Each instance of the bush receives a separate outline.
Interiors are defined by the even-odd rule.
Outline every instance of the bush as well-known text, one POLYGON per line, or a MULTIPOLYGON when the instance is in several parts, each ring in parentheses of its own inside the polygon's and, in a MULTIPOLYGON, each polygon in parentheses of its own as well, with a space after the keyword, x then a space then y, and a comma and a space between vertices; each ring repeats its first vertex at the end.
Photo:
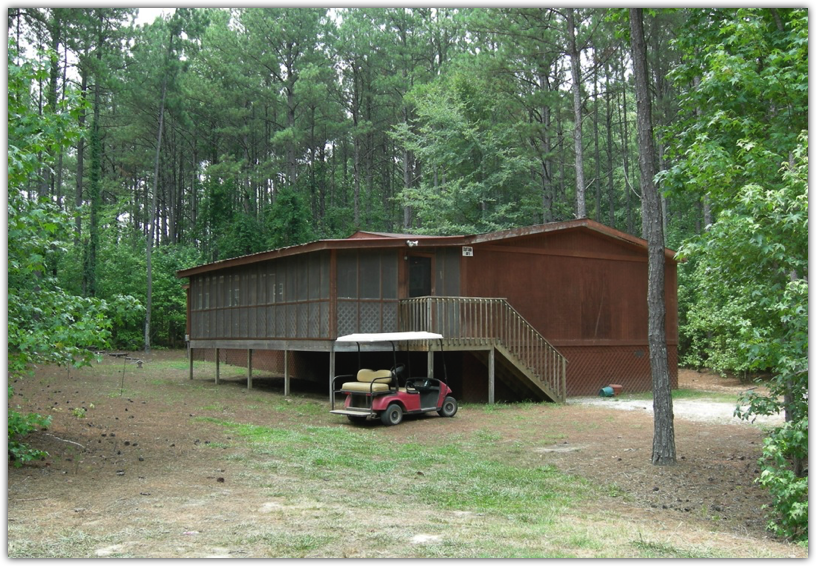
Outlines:
POLYGON ((757 481, 760 485, 769 490, 773 498, 774 519, 768 523, 768 528, 777 535, 801 541, 808 541, 808 477, 798 477, 791 462, 795 458, 806 458, 808 448, 808 417, 800 420, 788 422, 765 439, 762 458, 760 460, 761 474, 757 481))
MULTIPOLYGON (((8 450, 9 458, 15 467, 19 467, 28 462, 46 457, 47 453, 41 450, 35 449, 20 441, 23 437, 40 428, 50 427, 51 417, 32 413, 25 415, 9 408, 8 415, 8 450)), ((13 395, 13 388, 9 386, 8 391, 9 400, 13 395)))

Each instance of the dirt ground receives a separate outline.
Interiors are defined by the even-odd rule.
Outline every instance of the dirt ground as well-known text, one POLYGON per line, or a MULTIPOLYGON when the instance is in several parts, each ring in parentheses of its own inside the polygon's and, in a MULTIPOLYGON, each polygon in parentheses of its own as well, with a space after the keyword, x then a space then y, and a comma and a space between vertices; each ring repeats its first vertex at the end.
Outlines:
MULTIPOLYGON (((186 375, 184 352, 159 352, 145 359, 145 364, 168 364, 159 377, 145 377, 134 364, 106 356, 98 367, 80 370, 40 368, 34 376, 14 384, 15 395, 9 404, 31 412, 53 415, 51 428, 32 434, 30 443, 50 453, 48 459, 21 467, 8 466, 8 536, 10 556, 25 556, 28 548, 48 548, 47 537, 73 529, 101 533, 133 528, 133 541, 140 540, 139 528, 150 532, 157 525, 170 525, 181 534, 172 547, 150 548, 148 543, 97 545, 93 552, 97 557, 128 555, 170 557, 203 556, 237 556, 231 549, 201 546, 196 535, 205 529, 216 530, 228 523, 248 523, 277 504, 257 500, 257 492, 237 475, 228 458, 214 456, 216 450, 227 454, 239 449, 227 429, 195 418, 214 414, 233 421, 268 425, 274 415, 257 409, 257 396, 281 396, 282 380, 256 378, 254 390, 247 392, 245 380, 232 378, 220 384, 223 405, 197 399, 186 375)), ((601 405, 578 399, 559 409, 557 419, 540 443, 532 443, 532 452, 563 470, 624 496, 605 499, 597 505, 614 506, 614 513, 645 523, 660 523, 677 536, 697 536, 686 532, 688 524, 731 536, 740 545, 767 545, 773 555, 806 557, 808 550, 781 542, 767 534, 762 507, 770 503, 768 494, 754 484, 762 441, 762 427, 716 417, 720 403, 712 403, 711 419, 700 410, 686 416, 677 403, 675 422, 678 464, 659 468, 650 464, 653 419, 649 409, 611 410, 622 401, 614 398, 601 405)), ((680 388, 727 392, 741 391, 747 386, 709 374, 680 370, 680 388)), ((446 426, 461 431, 485 428, 491 412, 465 406, 446 426)), ((529 430, 497 421, 487 426, 498 427, 502 442, 529 441, 529 430)), ((394 428, 402 435, 427 423, 409 420, 394 428)), ((294 386, 298 396, 320 400, 321 394, 294 386)), ((333 415, 320 415, 321 423, 349 426, 333 415)), ((193 383, 214 386, 211 377, 197 377, 193 383)), ((67 548, 54 546, 54 554, 71 554, 69 540, 67 548)))

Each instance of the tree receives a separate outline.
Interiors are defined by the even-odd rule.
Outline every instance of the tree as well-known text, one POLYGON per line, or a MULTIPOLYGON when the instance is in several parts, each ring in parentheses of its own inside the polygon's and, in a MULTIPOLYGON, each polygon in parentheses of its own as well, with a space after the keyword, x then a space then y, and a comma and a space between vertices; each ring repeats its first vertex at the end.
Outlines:
MULTIPOLYGON (((86 199, 89 205, 88 237, 83 260, 83 292, 89 296, 96 296, 99 236, 99 219, 102 196, 104 154, 101 125, 105 94, 112 81, 113 61, 121 56, 124 31, 121 25, 135 13, 133 8, 95 8, 87 10, 73 9, 70 15, 71 44, 78 53, 79 59, 78 68, 81 76, 83 98, 88 95, 86 89, 91 86, 91 122, 88 134, 89 156, 88 189, 87 200, 84 191, 84 166, 79 166, 77 174, 77 205, 78 209, 86 199)), ((84 164, 84 146, 80 143, 78 162, 84 164)), ((80 127, 84 127, 85 113, 80 115, 80 127)), ((77 221, 78 232, 81 224, 77 221)))
POLYGON ((413 188, 403 191, 402 200, 413 211, 422 230, 432 233, 453 234, 496 230, 523 223, 520 218, 528 217, 537 204, 527 182, 530 163, 516 148, 517 134, 514 126, 499 119, 500 103, 491 91, 488 81, 481 81, 466 72, 457 72, 424 87, 416 87, 409 98, 414 104, 417 117, 411 124, 402 123, 395 128, 394 137, 417 158, 425 171, 413 188))
POLYGON ((769 527, 779 535, 806 540, 808 527, 808 477, 803 465, 808 455, 808 196, 807 137, 803 134, 792 164, 784 163, 781 168, 786 185, 772 190, 758 185, 746 185, 739 190, 736 203, 721 213, 708 232, 686 243, 681 249, 682 255, 694 261, 693 274, 696 294, 708 300, 697 299, 689 317, 696 336, 691 348, 707 356, 707 362, 717 369, 732 368, 744 372, 773 372, 767 397, 750 391, 740 400, 748 409, 737 409, 737 414, 748 421, 756 415, 770 415, 785 411, 785 424, 773 430, 764 441, 759 483, 769 489, 774 499, 775 516, 769 527), (711 330, 712 338, 703 334, 703 330, 711 330))
POLYGON ((759 483, 768 488, 774 499, 775 516, 769 525, 777 534, 807 540, 808 487, 802 462, 806 461, 808 442, 807 394, 808 390, 808 283, 807 174, 808 11, 793 9, 734 9, 693 12, 677 39, 684 52, 684 63, 671 75, 684 93, 672 145, 684 148, 675 165, 664 175, 671 189, 709 200, 712 220, 705 231, 680 247, 688 265, 685 287, 690 303, 681 335, 689 344, 687 361, 742 375, 768 371, 770 396, 748 395, 749 410, 740 412, 745 418, 786 410, 786 425, 772 431, 764 443, 759 483))
POLYGON ((305 243, 314 239, 314 230, 310 221, 309 212, 299 193, 292 189, 284 188, 280 192, 277 198, 270 208, 267 218, 267 225, 269 236, 267 244, 270 248, 281 248, 305 243))
POLYGON ((567 114, 568 102, 563 95, 564 73, 562 32, 556 11, 548 9, 525 9, 512 8, 499 10, 474 10, 466 20, 466 26, 474 38, 473 43, 480 53, 468 54, 473 60, 467 72, 489 84, 494 97, 500 97, 495 107, 498 119, 509 126, 518 137, 513 143, 529 161, 529 191, 538 193, 540 205, 539 214, 530 218, 527 222, 548 222, 575 216, 575 200, 570 200, 558 178, 564 176, 565 153, 569 150, 569 145, 563 143, 561 116, 567 114))
POLYGON ((658 465, 670 465, 676 463, 672 398, 668 367, 668 352, 666 342, 665 271, 665 250, 662 223, 661 201, 654 181, 656 159, 651 116, 651 105, 642 9, 629 9, 631 42, 637 104, 637 114, 639 158, 643 199, 643 232, 648 242, 648 329, 654 412, 654 430, 651 463, 658 465))
POLYGON ((581 51, 578 46, 576 38, 576 25, 575 8, 566 8, 566 15, 568 52, 570 59, 570 65, 572 81, 573 108, 574 116, 573 138, 575 151, 576 197, 576 218, 586 218, 586 204, 584 172, 583 145, 582 133, 583 117, 581 97, 581 51))
POLYGON ((162 138, 164 130, 165 105, 168 89, 168 79, 174 83, 178 71, 179 63, 177 50, 179 46, 174 46, 174 42, 181 42, 180 36, 186 27, 188 32, 194 30, 197 26, 189 21, 193 13, 187 8, 178 8, 173 14, 165 25, 167 36, 167 44, 160 70, 161 82, 161 91, 158 113, 157 137, 155 151, 153 181, 153 191, 150 209, 149 224, 146 251, 146 265, 147 277, 146 308, 144 342, 144 348, 147 353, 150 349, 151 322, 153 295, 152 251, 157 234, 157 229, 156 225, 160 159, 162 146, 162 138))
MULTIPOLYGON (((57 107, 41 114, 32 102, 33 82, 47 73, 43 60, 26 61, 19 64, 15 61, 17 54, 14 43, 10 41, 8 52, 8 116, 8 368, 11 379, 22 377, 35 363, 86 365, 92 358, 91 348, 103 348, 109 337, 112 310, 138 307, 130 297, 123 297, 118 306, 95 298, 86 298, 70 294, 59 285, 52 268, 69 240, 70 217, 47 199, 27 197, 26 186, 43 180, 38 176, 42 165, 54 165, 58 155, 79 136, 76 122, 80 101, 75 93, 69 92, 57 107)), ((9 452, 16 465, 43 456, 42 452, 24 445, 20 438, 40 426, 47 426, 49 419, 36 415, 22 415, 10 407, 8 414, 9 452)), ((10 384, 7 392, 11 398, 13 390, 10 384)))

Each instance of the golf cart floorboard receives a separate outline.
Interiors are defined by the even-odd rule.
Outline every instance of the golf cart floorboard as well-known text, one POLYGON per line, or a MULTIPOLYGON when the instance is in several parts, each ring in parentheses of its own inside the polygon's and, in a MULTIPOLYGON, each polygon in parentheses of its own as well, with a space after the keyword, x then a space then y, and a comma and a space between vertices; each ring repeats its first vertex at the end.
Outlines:
POLYGON ((375 414, 367 409, 360 410, 350 409, 336 409, 329 412, 333 414, 356 416, 367 416, 375 414))

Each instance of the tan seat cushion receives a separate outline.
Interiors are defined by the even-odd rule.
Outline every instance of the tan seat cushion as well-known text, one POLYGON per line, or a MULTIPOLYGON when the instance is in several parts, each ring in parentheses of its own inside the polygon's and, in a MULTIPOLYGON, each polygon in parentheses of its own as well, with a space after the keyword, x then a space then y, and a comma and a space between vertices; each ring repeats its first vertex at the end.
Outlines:
POLYGON ((382 379, 391 377, 391 371, 386 369, 380 370, 359 369, 357 376, 357 381, 362 382, 371 382, 376 379, 378 384, 381 383, 386 384, 390 383, 391 379, 382 379))
POLYGON ((388 391, 391 380, 391 370, 381 370, 359 369, 357 376, 357 381, 343 383, 342 390, 360 392, 375 392, 388 391), (377 380, 374 384, 370 383, 377 380))

